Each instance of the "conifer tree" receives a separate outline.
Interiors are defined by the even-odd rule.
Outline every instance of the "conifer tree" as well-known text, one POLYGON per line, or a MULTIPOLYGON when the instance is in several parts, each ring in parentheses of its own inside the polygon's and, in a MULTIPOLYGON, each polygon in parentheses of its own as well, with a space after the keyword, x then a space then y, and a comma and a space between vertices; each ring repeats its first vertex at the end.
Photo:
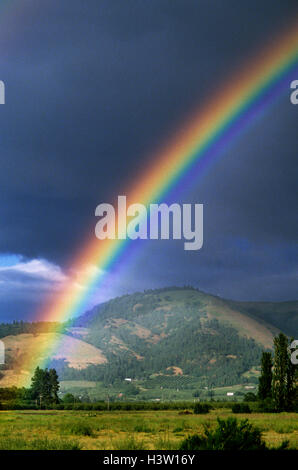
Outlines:
POLYGON ((294 366, 291 362, 290 357, 289 342, 287 337, 282 332, 276 337, 274 339, 274 362, 273 373, 272 390, 273 398, 276 410, 283 411, 291 409, 296 391, 295 388, 295 371, 294 366))
POLYGON ((58 403, 59 401, 58 395, 59 389, 60 388, 58 375, 55 369, 50 369, 49 372, 49 378, 50 388, 51 398, 54 403, 58 403))
POLYGON ((270 398, 272 394, 272 389, 271 391, 272 385, 272 357, 271 352, 264 352, 262 353, 261 364, 261 375, 259 379, 259 381, 258 396, 260 400, 265 400, 266 398, 270 398))
POLYGON ((57 373, 55 369, 47 370, 49 369, 44 369, 44 370, 39 367, 37 367, 32 378, 31 389, 30 387, 32 398, 40 400, 40 403, 48 404, 53 402, 56 403, 59 401, 58 396, 59 386, 59 382, 57 373))

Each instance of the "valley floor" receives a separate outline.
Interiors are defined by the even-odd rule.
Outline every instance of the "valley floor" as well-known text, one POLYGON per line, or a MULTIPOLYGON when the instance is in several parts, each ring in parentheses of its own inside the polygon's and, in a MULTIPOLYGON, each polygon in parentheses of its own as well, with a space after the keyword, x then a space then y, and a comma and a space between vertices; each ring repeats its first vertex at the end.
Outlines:
MULTIPOLYGON (((56 450, 68 449, 115 450, 136 450, 140 449, 149 450, 176 450, 184 438, 193 433, 203 433, 205 423, 215 426, 217 417, 225 418, 232 415, 231 411, 227 409, 216 409, 205 415, 184 414, 180 411, 106 411, 102 412, 72 411, 0 411, 0 450, 29 449, 39 450, 43 449, 56 450)), ((256 413, 245 415, 237 415, 237 419, 248 418, 250 422, 259 427, 268 446, 276 446, 284 440, 290 440, 289 449, 298 449, 298 415, 294 413, 266 414, 256 413)))

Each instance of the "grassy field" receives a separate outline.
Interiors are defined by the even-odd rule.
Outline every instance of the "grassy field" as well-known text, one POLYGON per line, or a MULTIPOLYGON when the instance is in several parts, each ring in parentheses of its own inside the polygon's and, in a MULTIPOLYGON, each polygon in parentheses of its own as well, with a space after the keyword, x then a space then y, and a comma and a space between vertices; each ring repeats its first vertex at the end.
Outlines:
MULTIPOLYGON (((178 450, 181 441, 187 436, 194 433, 202 433, 204 424, 208 422, 210 426, 215 426, 217 417, 225 418, 232 414, 228 409, 216 409, 205 415, 186 414, 182 411, 140 411, 118 412, 50 411, 0 411, 0 450, 29 449, 40 449, 57 450, 61 449, 128 450, 136 450, 140 449, 149 450, 178 450)), ((248 418, 250 422, 259 427, 268 446, 276 446, 284 440, 289 440, 291 449, 298 449, 298 415, 293 413, 269 414, 253 413, 248 415, 237 415, 238 419, 248 418)))

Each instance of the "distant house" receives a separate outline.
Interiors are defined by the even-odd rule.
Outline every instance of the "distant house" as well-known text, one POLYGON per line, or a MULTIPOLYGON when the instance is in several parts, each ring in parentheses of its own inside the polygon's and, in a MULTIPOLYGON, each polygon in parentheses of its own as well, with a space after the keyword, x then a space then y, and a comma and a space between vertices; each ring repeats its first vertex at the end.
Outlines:
POLYGON ((254 386, 245 386, 245 389, 253 389, 256 387, 254 386))
POLYGON ((227 392, 227 396, 234 396, 234 393, 232 392, 227 392))
POLYGON ((130 378, 125 378, 124 380, 128 382, 131 382, 133 380, 130 378))

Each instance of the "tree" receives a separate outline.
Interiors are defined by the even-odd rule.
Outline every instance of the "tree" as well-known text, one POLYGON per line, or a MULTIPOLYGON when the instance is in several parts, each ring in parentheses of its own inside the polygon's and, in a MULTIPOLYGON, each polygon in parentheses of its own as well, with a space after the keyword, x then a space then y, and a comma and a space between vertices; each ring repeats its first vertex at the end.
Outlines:
POLYGON ((59 378, 57 373, 55 369, 50 369, 49 372, 49 378, 50 388, 51 398, 54 403, 58 403, 59 401, 59 399, 58 394, 60 386, 59 383, 59 378))
POLYGON ((277 411, 282 411, 291 409, 296 391, 295 382, 295 370, 290 358, 289 342, 287 337, 282 332, 276 337, 274 339, 274 365, 273 369, 272 392, 275 407, 277 411))
POLYGON ((76 396, 71 393, 66 393, 62 399, 64 403, 70 404, 81 403, 81 397, 76 396))
POLYGON ((257 397, 253 392, 249 392, 244 395, 244 399, 242 399, 246 402, 255 402, 257 401, 257 397))
MULTIPOLYGON (((287 410, 290 411, 296 410, 297 404, 298 386, 298 375, 297 366, 292 363, 291 358, 291 352, 289 348, 288 347, 289 359, 288 357, 287 378, 286 376, 287 382, 286 407, 287 410)), ((293 339, 289 342, 292 343, 293 339)))
POLYGON ((63 398, 63 402, 69 404, 73 404, 77 401, 76 397, 72 394, 70 393, 66 393, 63 398))
POLYGON ((52 403, 56 403, 60 400, 58 398, 59 382, 57 373, 55 369, 48 370, 37 367, 32 378, 31 388, 30 389, 33 399, 37 399, 40 400, 40 404, 42 403, 47 404, 52 403))
POLYGON ((261 364, 261 375, 259 379, 258 397, 260 400, 264 400, 271 397, 272 393, 272 356, 270 352, 264 352, 262 353, 261 364))
POLYGON ((31 380, 31 388, 32 396, 35 400, 36 399, 41 397, 43 393, 44 375, 44 371, 39 367, 37 367, 31 380))

